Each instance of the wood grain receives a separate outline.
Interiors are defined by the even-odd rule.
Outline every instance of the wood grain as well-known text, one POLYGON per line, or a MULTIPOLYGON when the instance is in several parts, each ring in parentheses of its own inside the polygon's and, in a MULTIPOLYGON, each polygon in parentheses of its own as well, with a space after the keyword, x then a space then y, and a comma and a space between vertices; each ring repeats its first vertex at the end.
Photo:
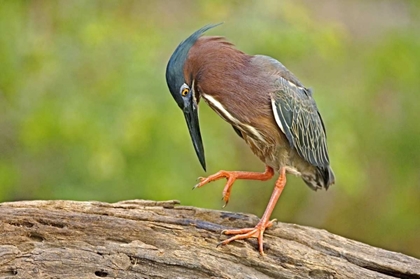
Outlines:
POLYGON ((223 229, 254 226, 258 221, 257 216, 183 206, 179 206, 179 201, 160 201, 132 200, 115 203, 63 201, 25 201, 0 203, 0 278, 194 278, 420 278, 420 260, 401 254, 377 248, 317 229, 292 224, 278 223, 265 232, 265 256, 259 256, 256 240, 237 241, 229 245, 216 248, 217 243, 227 237, 220 234, 223 229))

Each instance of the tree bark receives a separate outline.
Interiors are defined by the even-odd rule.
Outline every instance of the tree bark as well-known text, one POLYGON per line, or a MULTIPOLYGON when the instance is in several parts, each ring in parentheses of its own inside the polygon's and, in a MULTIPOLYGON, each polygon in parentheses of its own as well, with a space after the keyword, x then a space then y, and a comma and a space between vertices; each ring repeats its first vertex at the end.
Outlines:
POLYGON ((265 256, 259 256, 256 239, 236 241, 226 246, 216 248, 217 243, 227 237, 220 234, 223 229, 253 227, 259 219, 251 215, 183 206, 178 206, 178 201, 159 202, 142 200, 133 200, 115 203, 63 201, 25 201, 0 203, 0 278, 181 278, 420 278, 420 260, 401 254, 377 248, 332 234, 326 231, 292 224, 278 223, 265 232, 265 256))

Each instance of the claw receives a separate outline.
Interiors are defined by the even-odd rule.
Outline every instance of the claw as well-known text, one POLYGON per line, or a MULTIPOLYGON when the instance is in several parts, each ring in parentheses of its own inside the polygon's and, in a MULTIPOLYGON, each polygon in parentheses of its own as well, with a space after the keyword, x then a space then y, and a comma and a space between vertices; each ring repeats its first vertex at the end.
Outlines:
POLYGON ((272 219, 270 222, 269 227, 270 227, 279 220, 275 219, 272 219))
POLYGON ((263 234, 266 229, 271 227, 275 221, 278 221, 275 219, 272 220, 267 222, 261 222, 261 221, 253 228, 248 228, 232 230, 224 230, 220 233, 222 234, 229 235, 235 235, 225 240, 218 243, 217 247, 224 245, 226 245, 233 241, 251 238, 257 238, 258 241, 259 251, 262 256, 264 255, 263 246, 263 234))
MULTIPOLYGON (((225 201, 224 205, 221 207, 224 208, 228 205, 228 201, 225 201)), ((221 199, 224 200, 224 198, 221 199)))
POLYGON ((233 185, 227 185, 223 191, 223 196, 222 200, 226 201, 225 202, 224 206, 223 207, 223 208, 226 207, 229 202, 230 198, 230 190, 229 188, 233 185), (228 188, 228 190, 225 189, 228 188))
POLYGON ((224 195, 221 200, 224 201, 224 205, 221 207, 224 208, 228 205, 229 199, 226 199, 226 196, 224 195))

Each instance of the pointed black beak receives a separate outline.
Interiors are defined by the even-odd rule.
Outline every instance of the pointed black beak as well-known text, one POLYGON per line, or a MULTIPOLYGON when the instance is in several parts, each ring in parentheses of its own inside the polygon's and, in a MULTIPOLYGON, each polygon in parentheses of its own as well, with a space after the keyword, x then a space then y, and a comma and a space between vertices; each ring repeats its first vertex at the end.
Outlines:
POLYGON ((187 124, 188 128, 194 147, 196 154, 205 172, 206 171, 206 167, 204 151, 201 135, 199 124, 198 113, 198 108, 197 104, 193 101, 191 96, 185 104, 183 111, 187 124))

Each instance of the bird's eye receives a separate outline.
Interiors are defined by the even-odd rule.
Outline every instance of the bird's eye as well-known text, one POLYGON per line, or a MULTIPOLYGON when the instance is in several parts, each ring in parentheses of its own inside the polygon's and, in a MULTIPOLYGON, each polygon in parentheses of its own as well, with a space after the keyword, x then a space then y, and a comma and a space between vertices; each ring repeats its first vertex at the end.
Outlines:
POLYGON ((188 88, 184 88, 181 93, 183 97, 184 95, 184 97, 189 93, 189 89, 188 88))

